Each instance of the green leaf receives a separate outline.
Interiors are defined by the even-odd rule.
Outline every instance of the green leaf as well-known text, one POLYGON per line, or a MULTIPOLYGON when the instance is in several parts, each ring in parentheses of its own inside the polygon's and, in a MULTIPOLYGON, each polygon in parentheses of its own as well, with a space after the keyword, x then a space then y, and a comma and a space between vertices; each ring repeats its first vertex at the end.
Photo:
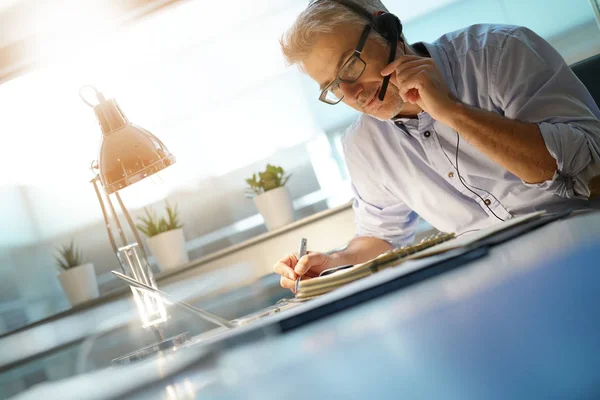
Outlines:
POLYGON ((283 167, 267 164, 264 171, 258 171, 258 181, 256 178, 256 173, 252 174, 252 179, 246 179, 246 183, 250 187, 246 189, 245 193, 247 197, 252 197, 273 189, 284 186, 291 175, 284 176, 285 174, 283 167))
POLYGON ((286 185, 288 181, 291 176, 291 174, 289 175, 287 175, 283 180, 281 184, 281 186, 285 186, 286 185))
POLYGON ((145 208, 145 216, 138 217, 138 219, 141 223, 136 225, 136 228, 148 237, 152 237, 164 232, 175 229, 179 229, 183 226, 179 221, 177 205, 171 207, 167 200, 165 203, 165 207, 167 218, 163 217, 157 217, 154 211, 151 207, 145 208))
POLYGON ((83 264, 83 256, 81 250, 76 247, 72 239, 69 245, 64 245, 60 248, 55 248, 59 252, 58 256, 54 257, 56 263, 61 269, 66 270, 83 264))

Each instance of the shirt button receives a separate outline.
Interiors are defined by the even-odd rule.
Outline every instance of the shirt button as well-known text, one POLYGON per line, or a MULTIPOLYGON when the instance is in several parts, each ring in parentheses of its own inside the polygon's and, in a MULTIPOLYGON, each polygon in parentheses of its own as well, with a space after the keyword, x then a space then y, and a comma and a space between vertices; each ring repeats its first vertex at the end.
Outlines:
POLYGON ((431 134, 430 131, 425 131, 424 134, 425 137, 428 138, 429 138, 431 134))
POLYGON ((484 202, 485 205, 488 206, 492 203, 491 202, 489 199, 485 199, 484 202))
POLYGON ((449 178, 453 178, 454 176, 454 172, 449 172, 448 175, 449 178))

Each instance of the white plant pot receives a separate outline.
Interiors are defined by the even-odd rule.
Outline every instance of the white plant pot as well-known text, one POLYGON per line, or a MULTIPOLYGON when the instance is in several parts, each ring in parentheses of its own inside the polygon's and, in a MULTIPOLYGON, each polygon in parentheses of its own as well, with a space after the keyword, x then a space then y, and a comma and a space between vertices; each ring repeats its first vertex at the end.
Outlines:
POLYGON ((185 239, 183 229, 179 228, 158 234, 147 239, 148 246, 160 270, 164 271, 176 268, 189 262, 188 254, 185 248, 185 239))
POLYGON ((283 186, 266 192, 256 196, 254 199, 256 206, 263 217, 268 230, 273 230, 288 224, 295 220, 292 200, 289 192, 285 186, 283 186))
POLYGON ((57 276, 66 294, 69 301, 72 306, 99 297, 99 293, 94 266, 93 263, 86 263, 63 271, 57 276))

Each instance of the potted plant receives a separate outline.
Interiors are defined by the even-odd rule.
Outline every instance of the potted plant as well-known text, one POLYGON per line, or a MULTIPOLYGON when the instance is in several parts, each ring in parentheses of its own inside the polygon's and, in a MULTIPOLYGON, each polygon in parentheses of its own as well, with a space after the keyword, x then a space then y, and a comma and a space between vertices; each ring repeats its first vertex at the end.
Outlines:
POLYGON ((253 197, 256 205, 264 220, 268 230, 273 230, 290 223, 294 221, 294 211, 291 197, 289 192, 285 186, 291 175, 285 175, 284 171, 281 167, 268 164, 263 172, 260 172, 245 180, 249 187, 246 192, 248 197, 253 197))
POLYGON ((144 233, 148 237, 147 242, 149 248, 160 270, 165 271, 178 267, 189 262, 188 254, 185 248, 185 239, 182 227, 178 219, 178 214, 177 205, 173 208, 167 203, 165 207, 167 218, 161 217, 159 219, 151 208, 145 208, 145 216, 137 218, 142 222, 136 225, 137 229, 144 233))
POLYGON ((72 240, 69 246, 64 245, 56 250, 60 253, 55 258, 56 263, 61 270, 58 278, 64 290, 71 305, 73 306, 80 303, 99 297, 99 294, 94 266, 92 263, 83 263, 83 259, 81 251, 77 248, 72 240))

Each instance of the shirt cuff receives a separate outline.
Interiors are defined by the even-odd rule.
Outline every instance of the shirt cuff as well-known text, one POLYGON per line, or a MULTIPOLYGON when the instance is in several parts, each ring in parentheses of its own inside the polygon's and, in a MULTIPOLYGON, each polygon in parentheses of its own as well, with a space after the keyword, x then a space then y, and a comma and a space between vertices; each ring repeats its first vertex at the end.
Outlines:
POLYGON ((574 184, 573 179, 567 176, 562 175, 558 169, 551 179, 540 183, 528 183, 522 180, 522 182, 525 186, 530 187, 536 188, 541 190, 548 191, 552 192, 557 195, 566 198, 576 198, 587 199, 587 197, 579 195, 574 191, 574 184))
POLYGON ((538 124, 541 133, 548 151, 557 163, 557 169, 551 179, 540 183, 529 183, 522 181, 525 186, 532 187, 551 192, 559 196, 566 198, 587 199, 589 195, 589 190, 588 185, 582 177, 578 176, 587 166, 591 162, 590 152, 585 134, 580 130, 565 124, 554 124, 543 122, 538 124))

